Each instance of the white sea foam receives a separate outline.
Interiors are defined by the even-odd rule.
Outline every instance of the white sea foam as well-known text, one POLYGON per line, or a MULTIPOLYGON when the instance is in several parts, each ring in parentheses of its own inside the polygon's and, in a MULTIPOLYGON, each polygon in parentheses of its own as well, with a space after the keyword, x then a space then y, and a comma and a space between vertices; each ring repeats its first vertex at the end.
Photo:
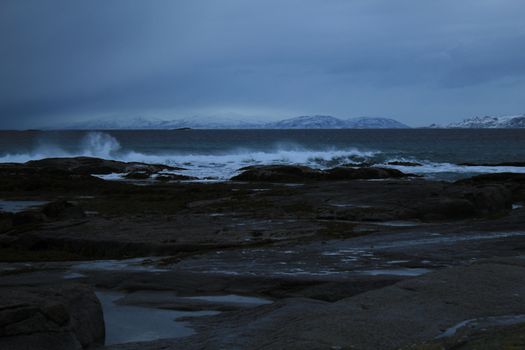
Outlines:
POLYGON ((215 178, 221 180, 228 179, 236 174, 239 168, 251 165, 278 164, 302 164, 318 168, 322 168, 346 164, 354 164, 374 156, 380 152, 368 151, 362 151, 355 148, 343 149, 308 150, 295 145, 278 145, 269 150, 234 149, 220 153, 206 154, 174 151, 170 152, 165 151, 158 154, 151 154, 123 149, 116 138, 106 133, 96 132, 89 132, 80 142, 80 148, 77 152, 68 151, 53 144, 45 144, 38 147, 33 152, 17 154, 8 154, 0 157, 0 162, 24 162, 32 160, 54 157, 63 157, 86 156, 132 162, 158 163, 181 167, 188 169, 185 174, 202 178, 215 178))
POLYGON ((371 150, 363 150, 351 147, 343 149, 332 148, 318 149, 308 149, 295 144, 277 144, 262 150, 258 149, 238 148, 209 153, 172 150, 164 150, 154 154, 124 148, 115 137, 103 132, 89 132, 80 140, 76 151, 67 150, 54 144, 45 143, 26 153, 13 153, 0 156, 0 162, 25 162, 31 160, 55 157, 87 156, 126 161, 133 161, 149 163, 159 163, 186 168, 185 174, 205 180, 223 180, 228 179, 235 175, 240 168, 251 165, 282 164, 299 164, 317 168, 328 168, 336 166, 358 164, 364 161, 378 166, 394 168, 404 172, 425 175, 430 177, 445 178, 449 174, 453 174, 452 178, 473 174, 506 172, 525 173, 525 167, 493 166, 463 166, 445 162, 441 163, 424 160, 391 157, 389 160, 383 152, 371 150), (420 166, 387 165, 393 161, 408 161, 420 163, 420 166))

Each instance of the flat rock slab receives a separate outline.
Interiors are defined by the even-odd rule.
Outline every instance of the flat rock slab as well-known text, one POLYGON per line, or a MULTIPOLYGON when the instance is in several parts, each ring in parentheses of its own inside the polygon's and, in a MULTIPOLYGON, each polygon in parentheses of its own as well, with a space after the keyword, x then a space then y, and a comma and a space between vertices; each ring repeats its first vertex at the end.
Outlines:
POLYGON ((167 341, 124 345, 118 348, 131 349, 322 349, 395 349, 439 337, 452 327, 466 320, 487 317, 525 314, 525 268, 519 258, 474 264, 470 266, 449 268, 398 283, 394 285, 365 293, 333 303, 303 299, 290 299, 253 309, 218 316, 198 322, 199 334, 176 342, 167 341))

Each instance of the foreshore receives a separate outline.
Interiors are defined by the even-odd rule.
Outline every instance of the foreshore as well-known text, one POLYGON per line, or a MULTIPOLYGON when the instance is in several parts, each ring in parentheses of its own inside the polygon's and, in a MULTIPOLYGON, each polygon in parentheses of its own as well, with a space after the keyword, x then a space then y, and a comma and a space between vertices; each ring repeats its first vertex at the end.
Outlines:
POLYGON ((370 167, 340 167, 323 171, 300 166, 259 166, 242 169, 237 176, 225 182, 198 182, 174 168, 159 164, 127 163, 82 157, 47 159, 20 164, 0 164, 0 323, 5 328, 0 335, 1 349, 21 349, 35 343, 34 349, 266 349, 454 349, 477 349, 483 343, 523 345, 525 318, 525 207, 525 174, 506 173, 483 175, 454 182, 432 181, 393 169, 370 167), (146 326, 126 330, 126 320, 140 315, 158 324, 156 333, 146 326), (93 175, 117 173, 122 181, 107 181, 93 175))

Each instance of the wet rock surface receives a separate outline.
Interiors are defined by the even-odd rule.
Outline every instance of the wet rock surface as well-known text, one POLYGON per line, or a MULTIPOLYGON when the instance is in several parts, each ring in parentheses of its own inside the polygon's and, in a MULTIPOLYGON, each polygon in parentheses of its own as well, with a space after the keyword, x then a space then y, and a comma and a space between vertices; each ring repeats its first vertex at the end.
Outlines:
POLYGON ((86 286, 78 285, 57 285, 59 286, 33 287, 0 287, 0 348, 8 350, 25 349, 45 350, 80 349, 96 346, 104 343, 104 323, 101 306, 92 289, 86 286))
POLYGON ((84 175, 119 173, 127 173, 136 171, 151 172, 158 172, 164 170, 182 170, 179 168, 173 167, 161 164, 148 164, 136 162, 123 162, 90 157, 74 157, 72 158, 49 158, 40 160, 30 161, 24 164, 27 167, 39 169, 58 169, 71 172, 75 174, 84 175))
MULTIPOLYGON (((74 169, 85 161, 49 160, 32 165, 0 164, 0 198, 11 201, 37 201, 43 204, 20 212, 0 213, 0 291, 6 304, 17 304, 22 296, 38 309, 50 302, 63 304, 70 321, 83 313, 69 304, 66 283, 80 282, 103 293, 118 293, 122 296, 104 305, 142 313, 152 319, 166 311, 188 312, 190 317, 178 320, 188 332, 183 336, 169 333, 169 323, 161 326, 168 331, 141 343, 111 344, 110 349, 388 349, 435 346, 450 348, 459 341, 460 334, 473 343, 482 336, 472 323, 451 336, 436 338, 465 320, 525 314, 522 281, 525 275, 525 208, 518 204, 525 202, 523 174, 484 175, 453 183, 410 177, 389 168, 338 168, 322 171, 304 167, 248 167, 233 182, 180 182, 177 174, 168 174, 158 169, 125 169, 127 173, 149 174, 147 179, 133 179, 128 182, 106 181, 74 169), (194 312, 203 312, 202 316, 192 317, 194 312)), ((77 329, 63 317, 58 326, 48 320, 27 323, 61 330, 52 336, 65 335, 55 348, 77 348, 102 341, 90 327, 77 329)), ((493 336, 513 339, 521 323, 505 324, 485 323, 493 336)), ((92 295, 86 291, 78 304, 88 303, 92 295)))
POLYGON ((232 178, 232 180, 241 181, 283 182, 300 181, 298 182, 309 181, 334 181, 364 179, 376 179, 399 178, 406 177, 411 175, 405 174, 398 170, 394 169, 370 167, 360 167, 356 168, 348 167, 338 167, 326 170, 318 170, 303 166, 281 165, 272 165, 270 166, 253 166, 241 169, 242 173, 232 178))

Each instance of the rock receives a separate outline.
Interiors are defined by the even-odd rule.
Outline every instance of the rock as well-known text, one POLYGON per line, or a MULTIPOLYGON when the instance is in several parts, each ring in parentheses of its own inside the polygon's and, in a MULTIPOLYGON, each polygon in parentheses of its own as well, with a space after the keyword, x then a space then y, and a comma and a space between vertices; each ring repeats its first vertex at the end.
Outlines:
POLYGON ((0 191, 16 193, 19 195, 24 192, 38 192, 38 196, 41 197, 46 193, 60 191, 66 194, 75 191, 79 191, 84 192, 89 190, 104 191, 110 188, 121 188, 123 184, 115 182, 110 182, 88 175, 76 174, 67 170, 63 170, 55 168, 46 168, 30 167, 24 164, 10 165, 0 164, 0 178, 3 178, 0 182, 0 191))
POLYGON ((393 162, 389 162, 385 163, 388 165, 401 166, 422 166, 422 164, 416 162, 398 161, 394 161, 393 162))
POLYGON ((454 220, 463 219, 475 216, 476 212, 475 206, 469 201, 465 199, 455 198, 441 198, 431 199, 421 203, 417 207, 417 214, 420 219, 425 221, 446 220, 454 220))
POLYGON ((155 178, 155 180, 160 181, 166 182, 169 181, 179 181, 192 180, 196 180, 197 178, 195 177, 177 174, 173 174, 163 173, 162 174, 158 174, 155 178))
POLYGON ((400 178, 409 176, 396 169, 371 167, 357 168, 338 167, 325 171, 325 176, 322 178, 329 180, 344 180, 367 179, 377 179, 396 178, 400 178))
POLYGON ((143 171, 134 171, 124 175, 124 178, 128 179, 139 180, 145 180, 150 178, 151 177, 151 173, 143 171))
POLYGON ((508 189, 512 195, 514 201, 521 201, 525 200, 525 174, 519 173, 496 173, 492 174, 485 174, 457 181, 456 184, 469 185, 479 186, 492 185, 498 185, 503 186, 508 189))
POLYGON ((510 167, 525 167, 525 162, 504 162, 500 163, 461 163, 457 165, 466 166, 478 166, 497 167, 505 167, 503 166, 510 167))
POLYGON ((510 210, 512 206, 512 194, 508 189, 500 185, 474 186, 464 186, 452 185, 436 196, 423 199, 414 203, 413 208, 418 212, 417 217, 425 221, 442 220, 454 220, 463 219, 480 216, 493 215, 506 212, 510 210))
POLYGON ((3 233, 9 231, 13 226, 13 214, 10 213, 0 212, 0 233, 3 233))
POLYGON ((496 183, 501 184, 521 184, 525 185, 525 174, 519 173, 510 173, 507 172, 503 173, 499 173, 485 174, 476 176, 466 179, 459 180, 455 183, 464 184, 492 184, 496 183))
POLYGON ((266 166, 252 166, 239 169, 244 171, 240 174, 234 177, 230 180, 239 181, 259 181, 282 182, 304 181, 311 180, 319 180, 323 174, 320 170, 313 169, 305 166, 283 165, 270 165, 266 166))
POLYGON ((62 201, 57 201, 49 203, 43 206, 42 211, 44 215, 48 218, 53 219, 76 219, 85 217, 85 214, 83 210, 70 202, 65 201, 61 200, 62 201))
POLYGON ((245 171, 231 179, 239 181, 261 181, 282 182, 305 181, 332 181, 343 180, 372 179, 399 178, 409 176, 396 169, 369 167, 356 168, 348 167, 338 167, 323 171, 303 166, 279 165, 272 165, 270 166, 257 166, 242 168, 245 171))
POLYGON ((291 298, 255 309, 234 313, 227 313, 202 321, 199 327, 201 332, 191 337, 156 344, 151 343, 140 349, 170 348, 170 343, 185 349, 302 349, 361 349, 365 350, 380 349, 391 350, 408 347, 412 344, 435 339, 447 330, 467 320, 503 315, 519 315, 525 313, 525 285, 521 282, 525 275, 525 267, 515 265, 491 263, 484 263, 463 267, 453 267, 402 281, 390 286, 363 293, 331 303, 316 301, 309 299, 291 298))
POLYGON ((13 226, 16 226, 30 224, 35 224, 45 222, 46 218, 44 214, 38 211, 29 210, 27 211, 19 212, 14 214, 13 217, 13 226))
POLYGON ((71 172, 77 174, 87 175, 96 174, 127 173, 136 171, 157 172, 164 170, 180 170, 182 169, 161 164, 150 164, 135 162, 125 162, 89 157, 73 157, 71 158, 48 158, 40 160, 32 161, 25 163, 26 166, 33 168, 40 168, 54 169, 71 172))
POLYGON ((7 350, 29 349, 34 350, 58 350, 81 349, 103 344, 105 335, 104 321, 100 303, 94 293, 89 287, 81 285, 63 285, 50 287, 20 287, 0 288, 0 348, 7 350))

